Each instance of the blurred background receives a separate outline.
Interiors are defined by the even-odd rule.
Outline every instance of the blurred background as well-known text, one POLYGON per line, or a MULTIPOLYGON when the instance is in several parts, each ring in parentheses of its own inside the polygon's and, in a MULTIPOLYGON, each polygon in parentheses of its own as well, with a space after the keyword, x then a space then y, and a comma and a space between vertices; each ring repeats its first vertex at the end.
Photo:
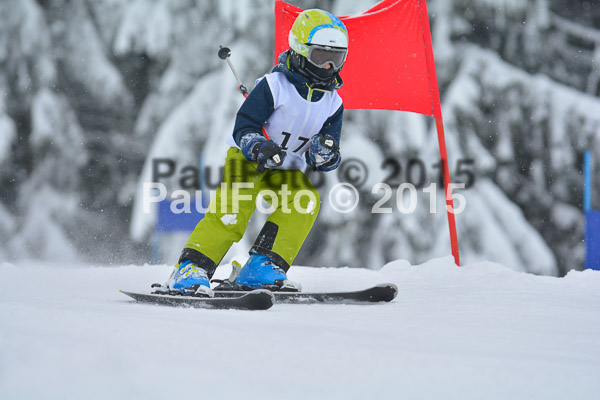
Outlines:
MULTIPOLYGON (((236 113, 243 100, 229 67, 216 56, 220 44, 232 48, 231 59, 248 88, 273 67, 274 20, 272 0, 81 0, 0 0, 0 262, 31 260, 65 263, 75 262, 144 264, 151 261, 156 248, 155 215, 141 210, 143 182, 151 182, 153 160, 168 158, 177 161, 174 176, 160 180, 171 190, 190 188, 188 167, 201 166, 203 182, 190 185, 216 185, 236 113)), ((465 211, 456 216, 462 263, 484 260, 496 261, 516 270, 559 276, 583 266, 584 255, 583 152, 591 151, 595 177, 600 176, 600 8, 591 1, 563 0, 431 0, 427 1, 446 132, 451 175, 469 186, 460 192, 466 200, 465 211)), ((451 253, 443 194, 438 190, 435 213, 430 212, 431 196, 419 189, 415 213, 398 213, 393 197, 387 204, 394 212, 376 215, 369 211, 384 194, 371 192, 374 183, 385 180, 396 185, 409 181, 437 182, 439 155, 435 126, 429 117, 397 111, 346 110, 341 147, 343 157, 361 159, 369 168, 369 181, 360 188, 361 203, 351 214, 336 213, 324 202, 320 216, 295 263, 300 265, 380 267, 391 260, 405 259, 414 264, 451 253), (425 175, 416 177, 408 165, 424 165, 425 175)), ((375 0, 288 1, 302 8, 323 8, 337 15, 357 14, 375 5, 375 0)), ((158 262, 174 263, 188 236, 184 234, 162 235, 158 262)), ((244 240, 226 257, 246 252, 265 219, 259 214, 251 222, 244 240)), ((337 180, 335 173, 320 177, 322 197, 337 180)), ((592 195, 594 209, 600 207, 600 185, 595 178, 592 195)))

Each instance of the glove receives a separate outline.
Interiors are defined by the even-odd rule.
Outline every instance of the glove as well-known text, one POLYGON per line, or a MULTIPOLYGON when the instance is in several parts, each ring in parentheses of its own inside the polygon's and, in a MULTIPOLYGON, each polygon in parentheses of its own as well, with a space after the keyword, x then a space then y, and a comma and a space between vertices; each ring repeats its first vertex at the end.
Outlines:
POLYGON ((341 157, 339 151, 339 145, 333 137, 329 135, 314 135, 309 141, 309 147, 305 154, 307 164, 313 168, 320 171, 330 171, 336 169, 341 162, 341 157))
POLYGON ((265 140, 258 143, 251 150, 258 165, 257 170, 261 174, 266 168, 269 169, 281 166, 285 158, 286 154, 279 145, 270 140, 265 140))
POLYGON ((245 158, 250 161, 254 161, 258 163, 257 171, 262 174, 266 168, 274 168, 282 165, 286 155, 282 148, 271 140, 267 140, 262 134, 252 132, 254 133, 248 133, 242 136, 240 142, 240 147, 245 158))

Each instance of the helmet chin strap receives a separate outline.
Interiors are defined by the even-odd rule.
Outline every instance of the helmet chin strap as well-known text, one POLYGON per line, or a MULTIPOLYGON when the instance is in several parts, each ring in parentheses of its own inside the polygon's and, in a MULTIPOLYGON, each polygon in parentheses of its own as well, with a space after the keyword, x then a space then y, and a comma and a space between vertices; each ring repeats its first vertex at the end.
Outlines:
POLYGON ((333 67, 329 69, 320 68, 310 63, 307 58, 291 50, 291 64, 304 76, 310 81, 311 85, 322 86, 327 86, 335 81, 341 68, 336 70, 333 67))

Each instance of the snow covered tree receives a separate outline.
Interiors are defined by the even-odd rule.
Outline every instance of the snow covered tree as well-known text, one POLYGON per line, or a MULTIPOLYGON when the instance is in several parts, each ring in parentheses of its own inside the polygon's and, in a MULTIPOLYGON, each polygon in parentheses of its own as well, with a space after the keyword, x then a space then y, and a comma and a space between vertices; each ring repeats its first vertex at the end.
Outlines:
MULTIPOLYGON (((273 66, 273 1, 103 0, 65 1, 6 0, 0 3, 0 195, 0 257, 85 258, 95 260, 146 262, 150 258, 148 244, 155 220, 141 209, 142 183, 152 181, 152 160, 166 157, 178 161, 175 176, 162 180, 171 191, 181 188, 181 167, 198 165, 198 158, 211 169, 210 182, 216 183, 237 108, 243 100, 228 67, 215 56, 220 44, 231 47, 235 64, 248 88, 273 66)), ((598 132, 600 121, 600 18, 592 3, 557 0, 508 1, 430 0, 428 5, 447 136, 451 173, 457 182, 470 180, 470 188, 456 192, 465 195, 466 209, 456 217, 463 260, 491 259, 516 269, 548 274, 562 274, 583 264, 583 229, 581 168, 583 151, 591 150, 596 160, 600 159, 598 132)), ((296 262, 317 265, 380 266, 391 259, 404 258, 416 263, 450 253, 444 202, 439 191, 431 214, 431 196, 419 187, 416 211, 407 215, 397 212, 394 198, 385 205, 395 212, 371 214, 372 207, 384 192, 372 193, 373 185, 387 179, 396 186, 406 180, 409 160, 423 160, 427 184, 439 181, 435 164, 439 158, 434 127, 428 117, 392 111, 346 110, 341 151, 346 159, 355 158, 366 163, 371 177, 360 188, 360 208, 349 214, 334 213, 324 201, 322 214, 296 262), (393 164, 385 160, 396 160, 403 169, 397 176, 393 164)), ((289 1, 303 8, 325 8, 340 16, 370 9, 377 1, 289 1)), ((247 248, 263 222, 258 215, 237 251, 247 248)), ((333 173, 323 182, 322 195, 338 181, 333 173)), ((600 185, 596 185, 594 197, 600 196, 600 185)))

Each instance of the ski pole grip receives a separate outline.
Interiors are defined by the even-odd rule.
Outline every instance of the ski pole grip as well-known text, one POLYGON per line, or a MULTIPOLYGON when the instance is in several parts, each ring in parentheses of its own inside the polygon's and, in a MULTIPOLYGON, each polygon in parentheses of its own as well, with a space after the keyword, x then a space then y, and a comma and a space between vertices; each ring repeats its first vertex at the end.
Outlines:
POLYGON ((219 46, 220 48, 218 54, 219 58, 223 59, 224 60, 228 58, 231 54, 231 50, 227 47, 219 46))
POLYGON ((243 85, 240 85, 238 88, 238 89, 242 95, 246 98, 248 97, 248 92, 247 88, 243 85))

